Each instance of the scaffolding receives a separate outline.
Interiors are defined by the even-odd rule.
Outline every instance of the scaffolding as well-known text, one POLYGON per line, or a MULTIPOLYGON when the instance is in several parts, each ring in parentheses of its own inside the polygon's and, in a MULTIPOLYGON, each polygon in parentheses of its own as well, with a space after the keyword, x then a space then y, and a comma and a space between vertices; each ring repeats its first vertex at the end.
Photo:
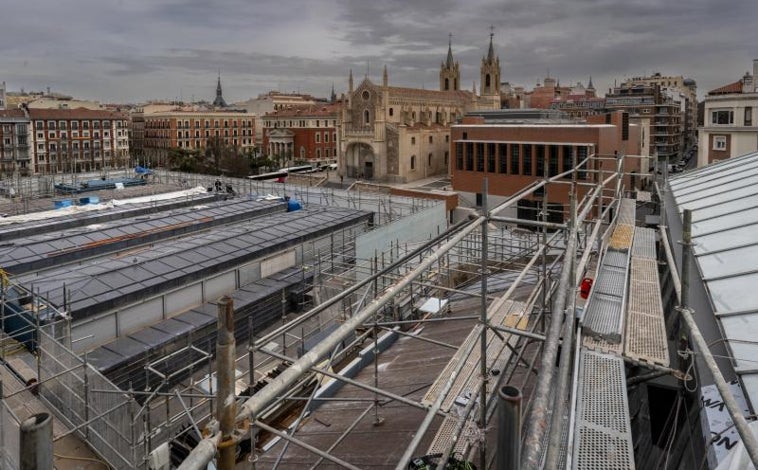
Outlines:
MULTIPOLYGON (((574 413, 570 399, 577 394, 577 383, 569 378, 580 360, 573 345, 577 284, 614 241, 610 228, 620 222, 610 215, 619 210, 625 193, 622 155, 615 173, 594 172, 596 184, 577 182, 575 169, 543 179, 491 209, 484 199, 481 213, 423 241, 389 240, 388 247, 364 258, 357 257, 354 238, 316 249, 301 257, 313 276, 301 301, 304 314, 282 310, 281 322, 262 331, 252 331, 246 343, 237 342, 233 376, 236 385, 236 427, 242 437, 235 442, 248 459, 277 468, 298 448, 313 456, 307 463, 314 469, 324 460, 345 468, 360 468, 340 446, 357 428, 364 428, 367 416, 375 429, 391 425, 389 405, 413 411, 419 417, 403 446, 385 466, 403 470, 416 460, 429 458, 438 469, 444 469, 451 458, 489 468, 495 460, 494 433, 498 390, 507 384, 524 392, 523 468, 540 468, 567 462, 566 448, 572 445, 567 416, 574 413), (381 385, 389 380, 382 359, 398 341, 430 345, 449 352, 434 383, 402 393, 381 385), (301 430, 316 409, 332 402, 357 405, 341 433, 318 447, 301 430), (572 185, 570 216, 566 224, 548 220, 550 187, 572 185), (541 191, 542 211, 534 220, 507 219, 498 214, 541 191), (460 324, 467 331, 454 341, 433 337, 434 325, 460 324), (432 299, 447 307, 429 311, 420 308, 432 299), (586 184, 590 190, 578 201, 576 187, 586 184), (359 391, 349 395, 337 393, 341 387, 359 391), (355 378, 364 369, 363 381, 355 378)), ((65 322, 37 326, 40 394, 75 433, 85 439, 115 468, 148 468, 149 462, 170 446, 179 469, 200 469, 215 457, 222 435, 216 412, 218 387, 211 345, 189 343, 180 352, 191 355, 189 377, 176 387, 160 386, 144 390, 120 389, 101 376, 86 360, 72 352, 65 322)), ((376 225, 384 225, 433 206, 436 202, 312 186, 296 186, 222 177, 222 184, 231 184, 238 193, 292 197, 307 204, 333 205, 374 211, 376 225)), ((217 177, 158 171, 158 178, 167 185, 212 186, 217 177)), ((168 383, 156 362, 145 369, 168 383)), ((605 157, 593 155, 574 168, 593 168, 588 161, 605 157)))

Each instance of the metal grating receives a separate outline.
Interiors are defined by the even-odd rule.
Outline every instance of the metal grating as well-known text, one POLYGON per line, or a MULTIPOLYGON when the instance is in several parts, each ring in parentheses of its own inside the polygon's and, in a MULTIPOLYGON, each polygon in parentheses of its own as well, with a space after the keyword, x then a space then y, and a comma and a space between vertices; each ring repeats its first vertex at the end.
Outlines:
MULTIPOLYGON (((651 315, 658 315, 658 312, 662 310, 660 298, 660 291, 657 283, 636 281, 632 280, 630 287, 628 306, 629 311, 639 312, 651 315)), ((662 312, 659 313, 662 317, 662 312)))
POLYGON ((622 358, 582 349, 580 357, 577 397, 573 469, 583 470, 588 469, 634 469, 634 461, 624 365, 622 358))
POLYGON ((630 224, 617 224, 612 234, 608 245, 615 250, 626 251, 630 249, 632 245, 632 241, 634 234, 634 226, 630 224))
POLYGON ((621 224, 630 225, 634 226, 636 218, 636 201, 633 199, 625 198, 621 200, 617 220, 617 224, 621 224))
POLYGON ((656 231, 653 229, 641 227, 636 227, 635 229, 633 245, 633 257, 649 259, 656 259, 656 231))
POLYGON ((594 292, 582 320, 586 333, 613 343, 619 343, 621 340, 621 328, 623 320, 623 310, 622 299, 618 297, 594 292))
POLYGON ((611 266, 620 268, 627 269, 628 265, 628 254, 623 252, 608 250, 602 260, 602 265, 611 266))
POLYGON ((626 279, 626 272, 620 268, 605 266, 602 265, 593 288, 599 293, 615 296, 620 298, 623 296, 626 279))

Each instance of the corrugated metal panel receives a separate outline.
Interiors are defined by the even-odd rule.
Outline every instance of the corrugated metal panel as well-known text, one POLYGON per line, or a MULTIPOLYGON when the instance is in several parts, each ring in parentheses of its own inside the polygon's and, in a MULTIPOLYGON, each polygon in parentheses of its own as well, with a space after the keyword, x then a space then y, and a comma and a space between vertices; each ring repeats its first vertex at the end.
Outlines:
POLYGON ((572 468, 578 470, 610 469, 631 470, 635 469, 626 385, 624 364, 621 358, 582 349, 580 356, 574 448, 572 468))

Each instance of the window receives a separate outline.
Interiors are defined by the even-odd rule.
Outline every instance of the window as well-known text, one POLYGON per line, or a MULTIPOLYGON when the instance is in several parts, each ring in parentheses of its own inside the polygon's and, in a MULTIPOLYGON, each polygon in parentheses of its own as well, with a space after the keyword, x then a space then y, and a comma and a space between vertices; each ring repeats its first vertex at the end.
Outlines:
POLYGON ((476 171, 483 172, 484 170, 484 143, 480 142, 476 144, 476 157, 477 162, 476 171))
POLYGON ((725 151, 727 146, 727 137, 725 136, 719 136, 717 135, 713 137, 713 150, 725 151))
MULTIPOLYGON (((569 146, 563 146, 563 156, 562 154, 563 166, 562 171, 564 172, 569 170, 573 168, 573 147, 569 146)), ((567 177, 571 177, 571 175, 567 175, 567 177)))
POLYGON ((370 114, 369 110, 365 110, 364 113, 364 124, 368 125, 369 123, 370 125, 370 114))
POLYGON ((59 121, 59 128, 62 129, 67 129, 67 125, 66 121, 59 121))
POLYGON ((389 108, 389 116, 392 117, 394 113, 394 112, 393 108, 389 108))
POLYGON ((329 134, 328 132, 324 132, 324 142, 327 143, 329 142, 329 134))
POLYGON ((444 163, 445 167, 447 167, 449 162, 449 152, 447 151, 445 151, 444 156, 444 163))
POLYGON ((553 176, 559 174, 558 167, 559 162, 558 159, 558 146, 552 144, 549 148, 549 166, 548 170, 549 172, 549 176, 553 176))
POLYGON ((450 137, 449 135, 445 135, 445 142, 448 143, 449 143, 449 137, 450 137))
POLYGON ((321 149, 316 149, 316 158, 321 158, 321 149))
POLYGON ((711 123, 719 125, 726 125, 733 124, 734 114, 732 110, 718 110, 716 111, 712 111, 711 116, 711 123))
POLYGON ((744 110, 744 126, 752 126, 752 107, 746 107, 744 110))
POLYGON ((89 129, 89 121, 83 121, 83 129, 89 129))
POLYGON ((302 145, 300 148, 300 157, 301 159, 305 159, 306 155, 305 153, 305 149, 302 145))
POLYGON ((464 158, 463 147, 463 143, 459 142, 456 142, 456 169, 459 170, 463 170, 464 168, 463 164, 464 158))
POLYGON ((498 144, 499 152, 499 158, 498 173, 507 174, 507 164, 508 160, 507 155, 507 144, 500 143, 502 144, 498 144))
POLYGON ((416 160, 416 156, 414 155, 412 156, 411 157, 410 164, 410 168, 411 170, 415 170, 416 160))
POLYGON ((433 142, 433 136, 429 136, 428 140, 429 144, 432 144, 433 142))
POLYGON ((522 157, 523 159, 523 163, 522 174, 530 176, 532 175, 532 145, 525 145, 523 148, 523 153, 522 157))
POLYGON ((411 145, 415 145, 416 141, 415 137, 411 137, 411 145))
POLYGON ((496 144, 492 143, 487 143, 487 172, 491 173, 495 173, 496 161, 496 144))
POLYGON ((432 153, 429 153, 428 156, 428 162, 427 166, 430 167, 432 167, 432 160, 433 156, 432 153))
POLYGON ((316 143, 320 143, 320 133, 318 132, 316 133, 315 134, 315 141, 316 143))
POLYGON ((516 175, 520 174, 520 161, 519 157, 520 151, 520 144, 511 144, 511 174, 516 175))
POLYGON ((77 130, 78 128, 78 121, 72 121, 71 124, 71 129, 73 130, 77 130))
POLYGON ((48 121, 48 129, 56 129, 56 125, 55 121, 48 121))
POLYGON ((536 145, 536 152, 535 156, 536 162, 536 176, 545 176, 545 145, 536 145))
POLYGON ((469 142, 466 142, 465 146, 465 150, 466 164, 465 169, 468 171, 473 171, 474 167, 473 166, 473 143, 469 142))
MULTIPOLYGON (((587 158, 588 154, 588 148, 584 146, 577 148, 577 163, 579 164, 587 158)), ((586 170, 587 162, 583 165, 579 165, 577 173, 577 179, 585 180, 587 175, 586 170)))

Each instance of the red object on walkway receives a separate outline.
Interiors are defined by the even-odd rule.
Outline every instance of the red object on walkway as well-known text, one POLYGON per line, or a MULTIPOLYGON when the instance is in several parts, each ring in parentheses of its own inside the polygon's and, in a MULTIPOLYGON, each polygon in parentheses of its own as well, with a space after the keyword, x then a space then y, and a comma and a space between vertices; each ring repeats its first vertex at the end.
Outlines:
POLYGON ((587 299, 588 297, 593 284, 593 279, 591 278, 584 278, 581 283, 580 286, 580 295, 582 299, 587 299))

